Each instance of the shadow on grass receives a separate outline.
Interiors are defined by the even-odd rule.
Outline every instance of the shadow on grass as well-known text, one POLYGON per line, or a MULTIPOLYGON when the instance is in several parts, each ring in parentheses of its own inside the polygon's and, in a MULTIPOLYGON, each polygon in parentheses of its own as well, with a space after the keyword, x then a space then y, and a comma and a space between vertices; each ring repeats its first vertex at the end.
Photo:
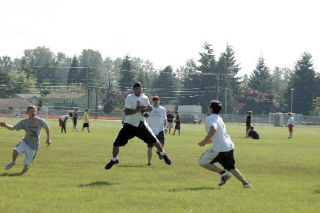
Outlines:
POLYGON ((118 167, 131 168, 140 168, 147 167, 147 165, 118 165, 118 167))
POLYGON ((19 172, 20 173, 9 173, 5 172, 1 174, 0 175, 1 176, 22 176, 23 173, 19 172))
POLYGON ((188 188, 174 189, 168 190, 169 192, 173 192, 188 191, 193 191, 208 190, 216 190, 220 188, 216 187, 191 187, 193 188, 186 187, 188 188))
POLYGON ((320 190, 315 190, 314 193, 319 194, 320 194, 320 190))
POLYGON ((90 183, 86 184, 82 184, 78 185, 81 187, 85 187, 100 186, 105 186, 114 185, 116 184, 105 181, 97 181, 90 183))

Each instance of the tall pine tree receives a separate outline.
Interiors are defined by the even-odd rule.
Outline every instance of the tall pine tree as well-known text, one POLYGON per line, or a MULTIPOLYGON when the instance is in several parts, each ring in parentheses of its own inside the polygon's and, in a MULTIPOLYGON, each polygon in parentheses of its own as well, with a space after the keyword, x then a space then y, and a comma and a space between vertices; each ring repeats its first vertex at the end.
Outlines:
POLYGON ((291 109, 291 89, 293 89, 293 98, 292 108, 294 113, 305 114, 309 114, 312 110, 312 105, 314 97, 315 72, 313 68, 312 58, 311 54, 305 52, 302 56, 297 62, 295 66, 294 72, 288 86, 286 94, 286 98, 289 112, 291 109))

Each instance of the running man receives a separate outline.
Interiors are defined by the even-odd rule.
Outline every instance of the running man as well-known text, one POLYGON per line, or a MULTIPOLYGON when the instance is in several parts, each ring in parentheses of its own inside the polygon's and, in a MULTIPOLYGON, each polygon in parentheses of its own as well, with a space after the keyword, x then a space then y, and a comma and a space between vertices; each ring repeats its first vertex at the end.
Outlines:
POLYGON ((143 91, 141 82, 138 82, 133 85, 133 92, 126 97, 125 102, 125 109, 126 117, 123 125, 118 134, 118 135, 113 144, 112 158, 109 163, 106 164, 105 169, 111 169, 113 165, 120 163, 119 162, 118 157, 119 151, 119 147, 127 144, 129 139, 131 139, 136 136, 142 140, 149 145, 150 144, 155 145, 166 164, 170 165, 171 161, 168 156, 165 152, 160 143, 146 122, 146 119, 143 115, 144 112, 149 112, 153 109, 149 101, 148 97, 141 92, 143 91))
POLYGON ((198 162, 201 166, 213 172, 219 173, 221 177, 220 181, 218 185, 221 186, 225 184, 227 180, 231 177, 231 173, 242 183, 244 188, 252 188, 251 184, 247 181, 237 168, 235 168, 234 149, 234 145, 230 137, 226 132, 225 124, 220 116, 218 115, 222 109, 222 103, 216 100, 212 100, 209 106, 208 113, 206 120, 206 130, 208 134, 203 140, 199 142, 199 146, 204 146, 213 143, 213 144, 207 151, 203 153, 198 162), (225 168, 223 169, 219 168, 214 164, 218 162, 225 168))
POLYGON ((23 162, 24 164, 23 171, 22 169, 21 174, 27 172, 34 159, 40 145, 40 141, 41 127, 45 128, 47 136, 46 142, 49 147, 50 143, 51 145, 50 132, 48 125, 44 120, 40 118, 35 116, 37 111, 36 107, 32 105, 28 105, 27 110, 28 118, 21 120, 13 126, 1 121, 0 126, 4 127, 10 130, 16 130, 25 129, 25 135, 17 146, 13 150, 12 161, 5 166, 6 171, 15 165, 16 165, 16 160, 19 155, 25 153, 25 157, 23 162))
MULTIPOLYGON (((151 112, 150 112, 147 120, 148 124, 157 138, 159 140, 162 147, 163 148, 165 144, 165 134, 167 130, 167 118, 166 111, 164 107, 159 105, 160 104, 160 100, 159 96, 155 96, 152 98, 153 104, 153 108, 151 112)), ((148 160, 148 166, 151 166, 152 152, 153 144, 148 144, 148 154, 147 152, 148 160)), ((161 161, 162 157, 158 151, 157 153, 161 161)))

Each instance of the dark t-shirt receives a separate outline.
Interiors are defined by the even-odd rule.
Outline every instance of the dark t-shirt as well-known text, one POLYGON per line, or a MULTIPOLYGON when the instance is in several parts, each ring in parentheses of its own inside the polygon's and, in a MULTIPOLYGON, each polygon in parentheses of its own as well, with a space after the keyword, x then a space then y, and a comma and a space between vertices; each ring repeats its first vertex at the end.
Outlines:
POLYGON ((167 116, 167 121, 171 123, 173 122, 174 117, 175 116, 169 113, 167 116))
POLYGON ((246 126, 250 126, 252 122, 251 116, 249 115, 248 114, 246 122, 246 126))

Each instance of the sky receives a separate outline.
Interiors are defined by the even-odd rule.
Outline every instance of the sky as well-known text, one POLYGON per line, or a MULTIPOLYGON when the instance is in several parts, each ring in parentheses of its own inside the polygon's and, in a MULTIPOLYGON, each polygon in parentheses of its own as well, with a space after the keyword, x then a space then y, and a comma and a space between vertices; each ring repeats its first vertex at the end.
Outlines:
POLYGON ((319 7, 320 3, 316 0, 180 0, 53 0, 0 0, 0 57, 7 56, 14 58, 22 58, 24 49, 33 49, 39 46, 45 46, 55 53, 62 52, 71 57, 75 55, 79 56, 83 49, 91 49, 99 51, 103 58, 110 57, 114 59, 128 55, 151 61, 158 70, 170 65, 175 69, 185 65, 189 59, 199 60, 199 55, 205 42, 211 43, 217 59, 228 45, 232 46, 235 52, 235 57, 241 68, 240 76, 246 74, 250 75, 255 68, 259 57, 263 57, 268 67, 273 70, 275 66, 292 68, 305 51, 312 55, 315 72, 320 72, 320 31, 319 22, 320 18, 319 7))

